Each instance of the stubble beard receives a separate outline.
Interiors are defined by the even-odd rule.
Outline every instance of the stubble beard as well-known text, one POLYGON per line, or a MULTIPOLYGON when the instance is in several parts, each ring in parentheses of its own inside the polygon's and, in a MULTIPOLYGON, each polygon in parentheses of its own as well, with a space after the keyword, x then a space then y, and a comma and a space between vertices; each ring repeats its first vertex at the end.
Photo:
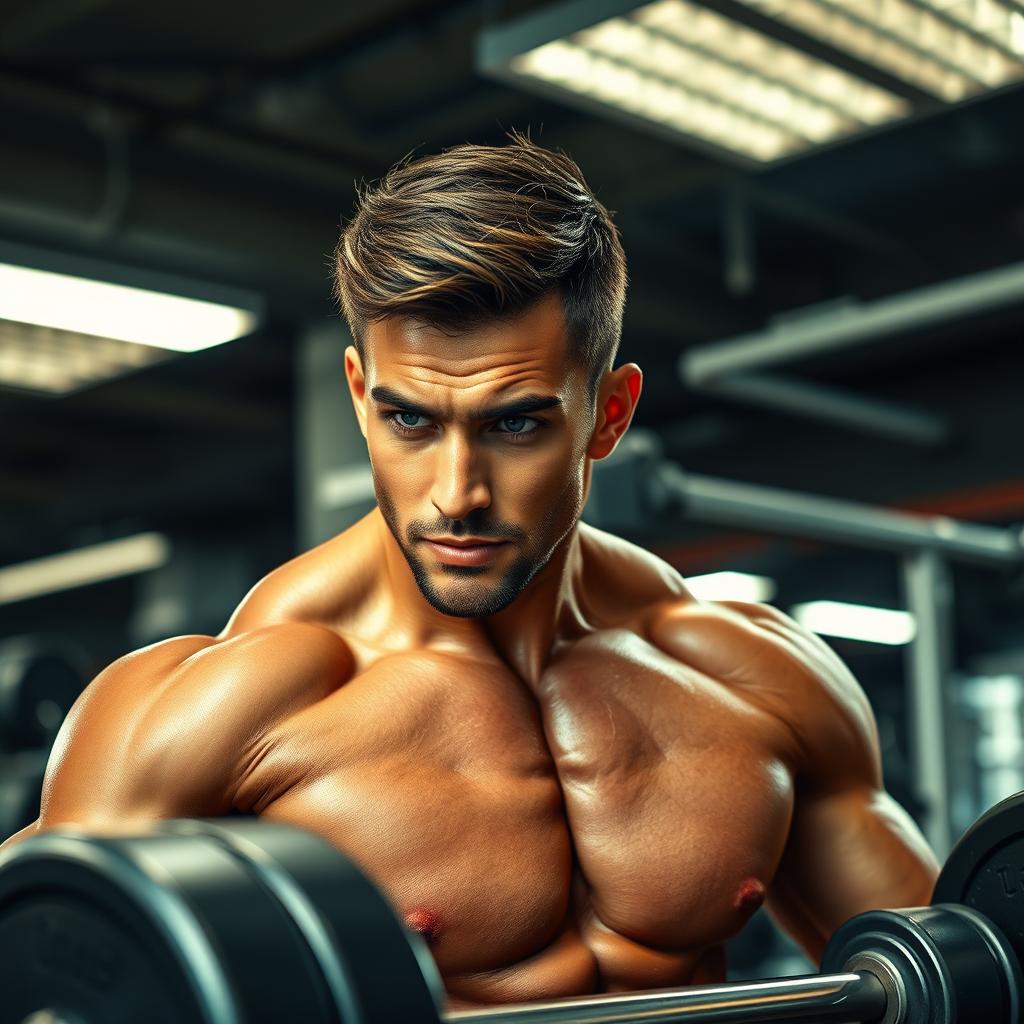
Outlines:
POLYGON ((380 512, 408 564, 418 588, 427 602, 443 615, 460 618, 483 618, 497 614, 511 605, 549 562, 560 545, 575 526, 581 512, 582 497, 572 495, 573 479, 571 474, 558 498, 549 504, 543 518, 531 531, 540 546, 539 550, 519 552, 497 580, 489 585, 483 581, 476 587, 468 582, 495 570, 487 566, 461 566, 442 564, 439 568, 444 577, 452 581, 452 586, 443 588, 436 585, 429 570, 415 548, 418 538, 405 536, 401 528, 395 504, 374 473, 374 486, 380 512), (574 507, 568 523, 558 524, 570 501, 574 507), (467 586, 459 587, 457 580, 467 580, 467 586))

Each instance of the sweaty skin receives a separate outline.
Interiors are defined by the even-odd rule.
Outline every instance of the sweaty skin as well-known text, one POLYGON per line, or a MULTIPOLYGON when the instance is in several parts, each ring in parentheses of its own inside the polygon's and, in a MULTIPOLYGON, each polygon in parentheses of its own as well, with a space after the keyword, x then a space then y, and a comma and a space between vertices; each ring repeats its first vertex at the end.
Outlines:
POLYGON ((723 946, 763 903, 815 959, 840 923, 867 908, 921 905, 929 900, 938 865, 911 819, 883 790, 875 724, 862 690, 825 643, 767 605, 696 602, 675 570, 653 554, 579 521, 594 460, 608 456, 628 426, 640 394, 641 370, 631 363, 604 374, 594 406, 567 351, 561 303, 549 295, 522 315, 451 335, 409 319, 385 320, 369 328, 367 365, 349 348, 345 374, 373 467, 379 506, 352 528, 276 570, 249 592, 221 635, 176 637, 121 658, 89 685, 61 729, 48 766, 39 820, 7 842, 69 823, 97 831, 129 831, 157 818, 250 813, 317 831, 357 861, 379 884, 410 928, 424 936, 445 980, 452 1007, 721 981, 726 968, 723 946), (424 539, 448 537, 503 541, 484 566, 446 562, 424 539), (557 400, 529 413, 493 412, 523 398, 557 400))

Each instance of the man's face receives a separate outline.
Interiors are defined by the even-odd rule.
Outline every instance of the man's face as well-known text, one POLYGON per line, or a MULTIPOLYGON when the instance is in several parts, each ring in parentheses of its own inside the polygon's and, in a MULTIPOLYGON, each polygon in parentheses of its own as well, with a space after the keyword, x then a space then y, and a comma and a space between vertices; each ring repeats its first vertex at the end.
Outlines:
POLYGON ((585 454, 593 426, 583 371, 570 362, 561 298, 551 293, 514 320, 493 322, 449 334, 414 320, 395 317, 368 327, 362 390, 357 369, 349 367, 350 385, 365 398, 365 427, 379 508, 428 603, 446 615, 465 617, 491 616, 509 605, 544 566, 577 521, 583 507, 585 454), (496 546, 452 552, 430 542, 443 539, 499 541, 496 546))

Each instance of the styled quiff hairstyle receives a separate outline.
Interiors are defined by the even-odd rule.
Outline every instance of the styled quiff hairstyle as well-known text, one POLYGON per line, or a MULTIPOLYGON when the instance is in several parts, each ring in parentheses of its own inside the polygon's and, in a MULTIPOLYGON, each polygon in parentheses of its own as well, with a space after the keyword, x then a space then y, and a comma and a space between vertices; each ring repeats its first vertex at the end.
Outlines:
POLYGON ((592 195, 577 164, 566 154, 545 149, 521 133, 512 132, 505 146, 457 145, 438 154, 396 164, 379 182, 358 191, 355 213, 343 230, 335 253, 337 295, 360 356, 365 360, 366 325, 397 315, 413 316, 447 331, 517 314, 550 291, 561 293, 572 360, 587 372, 589 401, 593 402, 601 376, 610 368, 619 345, 626 286, 626 263, 618 232, 607 209, 592 195))

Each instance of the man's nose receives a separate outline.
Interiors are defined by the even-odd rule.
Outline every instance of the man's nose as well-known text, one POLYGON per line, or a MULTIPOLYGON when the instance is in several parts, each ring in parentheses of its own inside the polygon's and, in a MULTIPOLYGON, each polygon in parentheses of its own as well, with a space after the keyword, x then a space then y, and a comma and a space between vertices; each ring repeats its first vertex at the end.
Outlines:
POLYGON ((438 448, 437 461, 431 500, 440 513, 448 519, 462 519, 477 509, 489 507, 491 500, 490 487, 486 480, 484 460, 467 439, 459 436, 453 430, 438 448))

